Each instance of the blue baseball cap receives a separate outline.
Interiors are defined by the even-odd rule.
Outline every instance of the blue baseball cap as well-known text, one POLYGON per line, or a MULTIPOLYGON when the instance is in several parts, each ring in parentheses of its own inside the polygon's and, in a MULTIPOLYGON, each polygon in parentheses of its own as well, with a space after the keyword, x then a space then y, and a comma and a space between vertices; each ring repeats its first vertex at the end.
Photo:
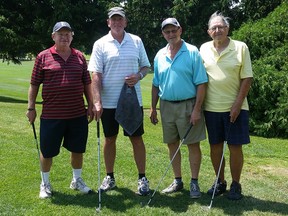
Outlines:
POLYGON ((70 30, 71 32, 72 30, 72 29, 69 23, 68 23, 64 21, 59 21, 61 22, 57 22, 54 26, 53 29, 53 33, 58 31, 63 28, 66 28, 70 30))

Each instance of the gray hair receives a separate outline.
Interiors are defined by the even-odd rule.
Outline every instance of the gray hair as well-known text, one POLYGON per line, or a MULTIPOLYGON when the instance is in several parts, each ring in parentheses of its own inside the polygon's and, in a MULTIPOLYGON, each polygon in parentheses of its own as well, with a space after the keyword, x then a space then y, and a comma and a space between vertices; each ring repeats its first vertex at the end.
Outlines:
POLYGON ((210 17, 208 23, 208 28, 210 28, 211 22, 214 18, 219 17, 220 17, 225 24, 225 25, 229 27, 230 26, 229 21, 230 18, 228 17, 226 17, 220 12, 217 11, 213 13, 210 17))

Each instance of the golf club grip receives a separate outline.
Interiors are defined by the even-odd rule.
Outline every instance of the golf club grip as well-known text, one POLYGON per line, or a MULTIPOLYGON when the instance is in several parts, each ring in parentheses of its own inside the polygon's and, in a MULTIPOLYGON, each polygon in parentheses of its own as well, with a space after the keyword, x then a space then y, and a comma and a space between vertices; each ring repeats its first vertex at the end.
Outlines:
POLYGON ((98 120, 96 124, 97 126, 97 136, 99 139, 100 135, 100 127, 99 122, 98 120))
POLYGON ((188 129, 183 138, 183 140, 186 139, 186 138, 190 131, 193 126, 193 124, 191 123, 188 129))
POLYGON ((36 132, 34 123, 35 122, 31 123, 33 129, 34 139, 37 139, 36 134, 36 132))

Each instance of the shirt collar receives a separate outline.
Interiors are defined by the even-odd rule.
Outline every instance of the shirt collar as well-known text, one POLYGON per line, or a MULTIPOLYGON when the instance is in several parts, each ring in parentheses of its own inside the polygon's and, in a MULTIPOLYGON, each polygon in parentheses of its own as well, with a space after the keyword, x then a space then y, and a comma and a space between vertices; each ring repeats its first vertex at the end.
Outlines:
MULTIPOLYGON (((52 54, 57 54, 58 55, 57 51, 56 53, 55 45, 51 47, 49 48, 51 49, 49 49, 52 54)), ((75 55, 76 53, 75 49, 73 48, 71 48, 71 55, 75 55)))

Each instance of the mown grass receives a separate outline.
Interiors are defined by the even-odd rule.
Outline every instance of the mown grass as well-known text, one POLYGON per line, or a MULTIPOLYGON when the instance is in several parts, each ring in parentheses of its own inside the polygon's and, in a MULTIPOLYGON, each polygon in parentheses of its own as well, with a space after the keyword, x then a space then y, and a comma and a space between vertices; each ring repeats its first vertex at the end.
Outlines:
MULTIPOLYGON (((102 195, 102 215, 213 215, 288 215, 288 209, 288 141, 280 139, 268 139, 251 135, 251 144, 244 147, 245 161, 242 177, 242 182, 244 198, 240 201, 229 201, 223 196, 215 198, 211 210, 205 210, 210 203, 210 197, 205 193, 214 181, 214 176, 209 155, 209 146, 207 140, 201 143, 203 156, 199 179, 200 186, 203 193, 201 198, 197 200, 190 200, 189 195, 189 187, 190 173, 188 163, 188 153, 186 147, 182 146, 182 169, 185 187, 182 192, 171 195, 162 195, 157 191, 149 207, 141 208, 142 204, 146 204, 150 197, 140 197, 134 194, 137 187, 137 171, 134 161, 130 141, 120 133, 117 144, 117 155, 115 167, 115 175, 118 188, 102 195)), ((1 133, 0 144, 0 162, 1 166, 0 185, 0 215, 97 215, 95 209, 98 205, 98 194, 82 195, 69 189, 72 173, 70 166, 69 153, 62 148, 60 155, 54 159, 53 165, 50 176, 55 192, 53 199, 43 200, 38 199, 40 179, 38 156, 32 130, 25 115, 27 104, 27 93, 33 62, 23 62, 21 66, 12 64, 8 65, 1 63, 0 68, 1 83, 0 88, 0 129, 1 133)), ((161 123, 155 126, 149 122, 150 91, 152 74, 150 74, 142 81, 143 95, 143 100, 145 111, 145 133, 144 137, 147 153, 147 176, 150 181, 151 190, 155 189, 169 162, 166 144, 162 143, 161 123)), ((98 186, 97 171, 97 143, 95 121, 89 125, 89 136, 83 171, 83 177, 88 185, 96 190, 98 186)), ((171 168, 160 185, 159 191, 171 183, 173 176, 171 168)), ((101 151, 101 177, 105 177, 105 170, 101 151)), ((228 183, 231 183, 228 165, 226 171, 228 183)), ((39 116, 35 122, 37 133, 39 130, 39 116)), ((38 117, 41 111, 41 105, 37 104, 38 117)), ((101 132, 101 145, 103 145, 103 137, 101 132)), ((226 153, 227 165, 229 159, 227 151, 226 153)), ((38 103, 42 99, 38 97, 38 103)))

